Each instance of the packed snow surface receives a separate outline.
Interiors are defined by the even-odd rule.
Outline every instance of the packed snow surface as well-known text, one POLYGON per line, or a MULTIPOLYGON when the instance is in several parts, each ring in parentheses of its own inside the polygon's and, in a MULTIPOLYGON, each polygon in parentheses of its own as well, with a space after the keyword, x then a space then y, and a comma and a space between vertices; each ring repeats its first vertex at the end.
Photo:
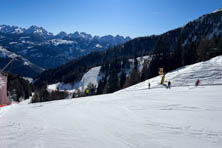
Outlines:
POLYGON ((108 95, 104 95, 59 101, 31 104, 22 104, 17 106, 0 116, 0 139, 1 147, 8 148, 28 148, 32 147, 49 148, 61 147, 94 148, 162 148, 221 148, 222 142, 222 120, 221 116, 222 112, 222 105, 221 92, 222 86, 202 86, 198 88, 184 87, 173 88, 170 90, 163 88, 138 90, 126 92, 121 92, 108 95))
POLYGON ((112 94, 49 102, 32 104, 25 103, 17 105, 1 115, 1 108, 0 110, 0 143, 2 148, 28 148, 32 147, 45 148, 58 148, 62 147, 79 148, 172 148, 221 148, 222 144, 222 100, 221 95, 222 85, 220 85, 222 72, 221 69, 222 57, 217 57, 209 61, 188 66, 167 74, 166 77, 172 81, 173 88, 169 89, 159 86, 160 77, 157 77, 124 90, 112 94), (201 79, 202 85, 198 87, 193 86, 196 78, 201 79), (147 89, 147 82, 152 82, 151 89, 147 89), (185 86, 180 85, 186 82, 185 86))

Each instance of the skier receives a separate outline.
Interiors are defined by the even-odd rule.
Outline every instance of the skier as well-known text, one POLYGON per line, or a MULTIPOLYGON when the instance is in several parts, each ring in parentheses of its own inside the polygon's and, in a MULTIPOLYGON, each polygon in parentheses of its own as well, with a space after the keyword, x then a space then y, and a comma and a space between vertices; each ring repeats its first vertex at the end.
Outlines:
POLYGON ((168 81, 168 85, 167 88, 170 89, 171 87, 171 83, 172 82, 168 81))
POLYGON ((199 84, 200 82, 200 80, 198 79, 195 84, 196 88, 199 84))
POLYGON ((85 91, 87 97, 89 94, 89 89, 87 89, 85 91))
POLYGON ((93 95, 94 95, 95 89, 94 88, 90 88, 90 94, 93 95))
POLYGON ((149 82, 148 85, 148 89, 150 89, 151 84, 149 82))

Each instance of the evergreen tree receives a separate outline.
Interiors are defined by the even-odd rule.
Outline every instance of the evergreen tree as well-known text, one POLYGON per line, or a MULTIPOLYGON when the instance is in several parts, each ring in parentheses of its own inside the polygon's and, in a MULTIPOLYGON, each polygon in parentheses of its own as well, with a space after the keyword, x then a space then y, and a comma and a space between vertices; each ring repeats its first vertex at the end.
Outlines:
POLYGON ((107 89, 107 93, 111 93, 116 91, 120 89, 120 85, 118 76, 115 70, 113 70, 110 75, 109 80, 108 78, 107 89))
POLYGON ((127 88, 127 87, 131 86, 131 83, 129 75, 127 78, 126 76, 126 80, 123 86, 123 88, 127 88))
POLYGON ((146 61, 145 61, 143 65, 143 68, 141 72, 141 81, 146 81, 144 80, 148 79, 148 65, 146 61))
POLYGON ((136 57, 134 57, 134 69, 138 69, 138 61, 136 57))
POLYGON ((29 81, 23 79, 22 77, 9 73, 8 76, 8 84, 7 82, 8 93, 9 97, 12 97, 14 101, 18 101, 19 103, 20 99, 27 99, 31 96, 33 91, 34 91, 34 89, 33 85, 29 83, 29 81), (15 95, 12 94, 16 94, 16 98, 15 95))
POLYGON ((104 78, 103 76, 101 80, 99 80, 97 88, 96 94, 102 94, 106 92, 105 89, 107 82, 107 73, 106 73, 104 78))
POLYGON ((122 71, 120 77, 120 88, 123 88, 124 84, 126 80, 126 76, 125 72, 122 71))
POLYGON ((140 82, 140 74, 136 68, 134 68, 131 73, 129 77, 127 77, 124 85, 124 88, 134 85, 140 82))
POLYGON ((137 69, 135 68, 134 68, 130 76, 130 85, 134 85, 140 82, 140 75, 137 69))

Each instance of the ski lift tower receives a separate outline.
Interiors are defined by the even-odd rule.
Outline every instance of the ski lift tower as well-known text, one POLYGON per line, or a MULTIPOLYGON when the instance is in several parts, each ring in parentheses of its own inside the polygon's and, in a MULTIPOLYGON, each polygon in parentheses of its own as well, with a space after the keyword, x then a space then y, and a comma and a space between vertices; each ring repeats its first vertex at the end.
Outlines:
POLYGON ((0 69, 0 107, 5 105, 9 105, 11 103, 9 99, 8 100, 7 91, 7 84, 8 76, 6 72, 3 71, 14 61, 14 57, 1 71, 0 69))

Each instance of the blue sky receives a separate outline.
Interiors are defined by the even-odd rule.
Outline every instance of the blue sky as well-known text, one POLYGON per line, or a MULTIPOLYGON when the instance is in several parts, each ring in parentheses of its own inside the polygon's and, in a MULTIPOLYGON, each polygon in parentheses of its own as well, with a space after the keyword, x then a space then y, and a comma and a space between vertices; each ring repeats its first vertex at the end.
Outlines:
POLYGON ((204 14, 209 13, 221 7, 222 7, 222 0, 0 0, 0 24, 14 25, 27 28, 32 25, 37 25, 43 27, 54 34, 63 31, 70 33, 76 31, 90 33, 93 35, 105 35, 110 34, 115 35, 119 34, 125 36, 137 37, 155 34, 160 34, 167 31, 184 25, 188 22, 204 14))

